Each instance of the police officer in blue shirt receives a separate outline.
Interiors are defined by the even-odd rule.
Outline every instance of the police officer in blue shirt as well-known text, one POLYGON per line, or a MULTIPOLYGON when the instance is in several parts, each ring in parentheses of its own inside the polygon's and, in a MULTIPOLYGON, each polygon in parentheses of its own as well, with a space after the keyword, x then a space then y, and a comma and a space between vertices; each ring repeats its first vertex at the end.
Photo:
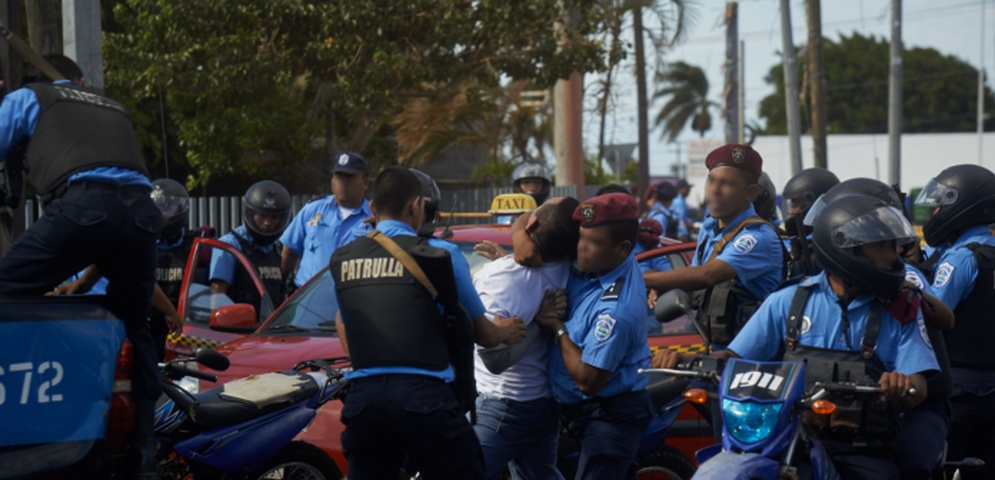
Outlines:
MULTIPOLYGON (((912 408, 924 400, 928 393, 926 379, 938 371, 938 367, 920 309, 896 317, 884 299, 894 298, 900 292, 906 277, 905 269, 897 253, 897 245, 915 238, 915 232, 901 212, 878 199, 864 195, 850 195, 836 200, 825 207, 815 223, 813 243, 817 260, 827 271, 772 293, 726 350, 714 354, 723 358, 740 357, 758 361, 807 360, 806 383, 810 385, 816 381, 840 381, 841 372, 862 364, 863 368, 850 374, 868 375, 882 387, 886 396, 897 402, 892 408, 912 408), (915 387, 915 394, 909 395, 910 387, 915 387)), ((833 437, 822 440, 843 478, 900 478, 899 470, 886 446, 875 447, 876 442, 867 442, 861 447, 843 438, 833 437)), ((662 352, 653 359, 654 366, 675 366, 682 356, 674 352, 662 352)), ((867 427, 876 423, 865 419, 861 434, 866 441, 876 439, 867 427)))
MULTIPOLYGON (((349 478, 358 480, 395 478, 406 456, 413 467, 426 479, 483 479, 482 457, 477 437, 460 408, 460 400, 449 385, 455 377, 447 344, 447 333, 436 302, 455 295, 443 288, 429 269, 427 281, 441 286, 436 297, 398 257, 371 238, 360 238, 342 247, 333 254, 329 267, 336 283, 334 291, 341 311, 336 319, 337 333, 355 369, 345 375, 352 383, 340 417, 346 426, 341 442, 349 465, 349 478)), ((424 258, 439 258, 439 248, 447 251, 454 275, 459 303, 473 319, 473 338, 466 339, 472 349, 472 342, 488 347, 521 341, 527 331, 523 320, 496 317, 493 324, 485 318, 485 310, 471 282, 468 263, 451 243, 416 236, 424 217, 424 199, 418 178, 406 168, 393 166, 382 171, 376 179, 372 207, 377 219, 376 230, 409 255, 424 258)))
POLYGON ((670 238, 685 240, 689 237, 687 226, 681 218, 680 213, 672 209, 674 200, 677 195, 677 190, 675 186, 667 181, 659 182, 655 187, 655 201, 653 205, 647 213, 647 218, 653 219, 660 223, 664 231, 663 235, 670 238))
POLYGON ((790 254, 787 277, 792 278, 798 276, 813 275, 819 272, 819 268, 813 261, 811 252, 810 239, 811 228, 803 225, 806 216, 818 198, 840 183, 838 177, 830 171, 822 168, 815 167, 806 169, 794 175, 786 184, 782 192, 785 218, 784 228, 788 236, 788 243, 790 254))
POLYGON ((356 153, 347 151, 338 156, 332 169, 331 195, 313 201, 303 206, 279 240, 283 244, 282 257, 283 276, 288 277, 297 269, 291 287, 299 287, 326 266, 333 252, 348 241, 350 231, 361 222, 372 215, 365 194, 370 182, 368 165, 364 158, 356 153))
POLYGON ((7 163, 20 154, 26 163, 28 180, 42 198, 46 213, 15 241, 8 253, 0 261, 0 295, 42 295, 88 265, 95 264, 109 282, 107 288, 108 305, 113 314, 124 320, 126 333, 133 346, 134 364, 131 378, 136 404, 136 452, 131 456, 138 464, 138 478, 157 478, 153 432, 154 405, 160 393, 154 347, 147 320, 155 277, 156 235, 162 224, 161 213, 150 198, 151 184, 126 108, 115 100, 83 90, 84 76, 77 64, 63 55, 46 55, 46 59, 67 79, 54 82, 45 77, 6 96, 0 106, 0 155, 7 163))
POLYGON ((579 271, 571 274, 567 284, 568 311, 565 324, 559 319, 540 316, 536 319, 546 332, 556 332, 548 356, 548 372, 554 396, 570 420, 570 429, 579 432, 581 449, 576 479, 625 479, 644 432, 653 414, 653 407, 645 388, 648 380, 636 371, 647 366, 650 357, 645 327, 645 287, 640 270, 632 252, 638 233, 638 205, 634 198, 626 194, 614 193, 593 198, 580 204, 574 212, 574 219, 581 224, 577 263, 579 271), (592 410, 590 415, 580 414, 592 410))
POLYGON ((925 185, 915 204, 933 207, 932 215, 923 226, 925 241, 941 253, 932 277, 932 288, 935 294, 954 311, 956 322, 951 330, 943 333, 952 368, 953 390, 950 398, 952 418, 948 458, 959 459, 969 456, 979 457, 987 463, 981 472, 964 472, 964 478, 992 478, 995 474, 995 359, 989 351, 995 342, 995 332, 991 316, 995 306, 993 279, 995 275, 995 241, 988 226, 995 220, 995 174, 983 167, 975 165, 957 165, 944 170, 925 185))
POLYGON ((286 285, 281 269, 280 249, 277 240, 287 227, 291 213, 291 200, 289 192, 279 183, 271 180, 264 180, 251 185, 242 199, 243 224, 218 239, 233 246, 244 254, 264 286, 270 301, 264 302, 253 280, 244 268, 236 269, 234 256, 219 250, 212 251, 209 275, 212 293, 226 294, 234 303, 248 303, 254 306, 262 319, 266 319, 275 307, 281 305, 286 297, 286 285))
POLYGON ((684 178, 678 180, 676 185, 678 194, 674 199, 671 209, 676 213, 687 228, 691 227, 691 221, 687 203, 687 199, 692 185, 684 178))
POLYGON ((704 324, 711 326, 711 341, 719 346, 727 344, 760 304, 783 279, 783 247, 775 228, 758 216, 752 204, 759 192, 758 180, 762 173, 762 157, 748 145, 726 145, 713 150, 706 158, 706 166, 710 169, 706 186, 706 199, 709 215, 704 221, 698 237, 698 245, 691 267, 663 272, 649 272, 644 275, 646 285, 658 292, 679 288, 689 291, 696 291, 695 300, 700 307, 700 314, 704 324))

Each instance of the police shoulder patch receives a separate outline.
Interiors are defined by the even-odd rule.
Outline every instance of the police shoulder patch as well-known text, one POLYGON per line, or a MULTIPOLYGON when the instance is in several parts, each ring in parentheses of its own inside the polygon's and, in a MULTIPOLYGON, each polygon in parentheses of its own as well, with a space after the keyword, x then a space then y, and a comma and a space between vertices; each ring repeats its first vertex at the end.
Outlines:
POLYGON ((933 347, 929 337, 927 328, 922 317, 921 314, 917 320, 917 324, 920 335, 925 344, 932 349, 933 347))
POLYGON ((608 314, 603 314, 598 316, 595 326, 594 336, 597 341, 603 342, 609 339, 613 331, 616 322, 617 321, 608 314))
POLYGON ((619 277, 604 292, 601 298, 602 301, 607 300, 618 300, 620 295, 621 289, 625 279, 625 277, 619 277))
POLYGON ((950 262, 943 262, 937 269, 934 279, 933 286, 937 288, 942 288, 948 283, 955 268, 950 262))
POLYGON ((916 286, 916 288, 922 289, 924 287, 924 283, 922 279, 917 272, 911 270, 907 270, 905 276, 905 280, 912 284, 916 286))
POLYGON ((734 249, 741 253, 748 253, 754 249, 758 242, 758 240, 751 234, 742 234, 736 238, 733 244, 734 249))

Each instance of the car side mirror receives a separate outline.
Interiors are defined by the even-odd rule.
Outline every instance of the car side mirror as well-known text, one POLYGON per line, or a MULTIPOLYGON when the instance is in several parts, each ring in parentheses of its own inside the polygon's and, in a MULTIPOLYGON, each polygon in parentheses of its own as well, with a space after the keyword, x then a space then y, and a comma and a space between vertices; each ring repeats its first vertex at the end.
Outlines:
POLYGON ((197 348, 194 354, 194 357, 198 364, 202 365, 216 371, 223 371, 228 369, 230 365, 229 359, 219 352, 210 348, 197 348))
POLYGON ((209 321, 209 325, 212 330, 236 333, 249 333, 256 329, 258 321, 257 313, 253 305, 245 304, 232 304, 223 306, 215 310, 211 315, 209 321))
POLYGON ((657 320, 662 323, 669 323, 685 315, 691 317, 690 299, 687 293, 681 289, 671 289, 658 298, 654 308, 654 315, 657 320))

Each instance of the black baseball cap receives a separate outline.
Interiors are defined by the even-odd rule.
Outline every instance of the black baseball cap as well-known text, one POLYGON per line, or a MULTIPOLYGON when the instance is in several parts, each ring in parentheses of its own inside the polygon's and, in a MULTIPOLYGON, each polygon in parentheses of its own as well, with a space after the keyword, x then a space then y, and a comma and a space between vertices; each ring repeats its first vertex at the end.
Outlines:
POLYGON ((368 173, 368 165, 365 159, 357 153, 349 151, 343 151, 336 159, 332 171, 333 175, 335 173, 353 174, 368 173))

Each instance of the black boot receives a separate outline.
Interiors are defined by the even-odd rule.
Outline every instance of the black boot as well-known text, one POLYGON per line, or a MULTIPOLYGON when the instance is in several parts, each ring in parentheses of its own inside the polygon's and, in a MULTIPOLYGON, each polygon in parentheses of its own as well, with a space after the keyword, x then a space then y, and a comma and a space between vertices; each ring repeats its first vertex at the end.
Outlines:
POLYGON ((156 457, 156 453, 157 447, 154 435, 154 419, 153 412, 143 412, 140 408, 136 415, 136 426, 134 434, 133 453, 136 468, 135 474, 132 478, 135 480, 155 480, 159 478, 158 473, 158 463, 156 457))

